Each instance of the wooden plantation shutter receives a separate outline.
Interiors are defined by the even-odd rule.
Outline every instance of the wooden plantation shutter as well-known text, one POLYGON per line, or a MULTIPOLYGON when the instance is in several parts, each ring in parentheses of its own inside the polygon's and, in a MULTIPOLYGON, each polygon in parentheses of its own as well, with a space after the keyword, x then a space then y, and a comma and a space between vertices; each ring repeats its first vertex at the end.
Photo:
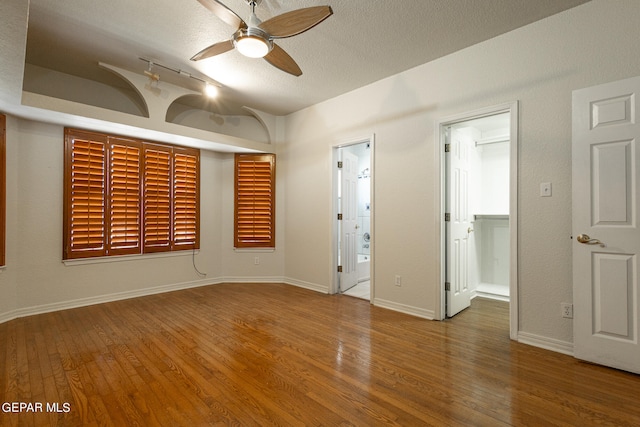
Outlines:
POLYGON ((235 221, 234 246, 238 248, 260 247, 267 248, 275 248, 275 154, 235 154, 235 221))
POLYGON ((199 248, 199 150, 146 142, 73 129, 65 129, 64 241, 63 259, 84 258, 98 256, 123 255, 199 248))
POLYGON ((110 164, 109 173, 109 253, 114 255, 133 254, 140 252, 141 231, 141 160, 140 162, 141 144, 135 141, 123 140, 111 137, 109 147, 109 156, 110 164))
POLYGON ((144 246, 144 252, 152 252, 167 251, 171 249, 171 211, 172 181, 171 177, 172 167, 172 151, 170 147, 148 144, 144 148, 144 246))
POLYGON ((65 187, 65 211, 64 232, 66 241, 64 250, 66 259, 106 255, 105 210, 106 178, 106 137, 99 135, 77 132, 72 135, 67 132, 65 138, 65 187))
POLYGON ((189 149, 174 148, 173 200, 174 211, 173 214, 173 235, 174 245, 176 248, 187 249, 199 248, 199 214, 198 210, 199 200, 199 154, 197 150, 189 149))

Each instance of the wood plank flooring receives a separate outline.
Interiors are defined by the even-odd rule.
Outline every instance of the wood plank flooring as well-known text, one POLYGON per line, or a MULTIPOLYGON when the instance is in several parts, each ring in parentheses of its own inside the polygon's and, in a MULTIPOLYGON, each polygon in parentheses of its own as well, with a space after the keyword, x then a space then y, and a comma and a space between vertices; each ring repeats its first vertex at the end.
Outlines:
POLYGON ((0 325, 0 426, 208 426, 212 425, 265 426, 373 426, 640 426, 640 376, 577 361, 572 357, 513 342, 508 339, 508 304, 475 298, 471 308, 445 322, 429 321, 371 306, 367 301, 343 296, 329 296, 281 284, 222 284, 16 319, 0 325), (10 402, 42 403, 42 411, 11 412, 10 402))

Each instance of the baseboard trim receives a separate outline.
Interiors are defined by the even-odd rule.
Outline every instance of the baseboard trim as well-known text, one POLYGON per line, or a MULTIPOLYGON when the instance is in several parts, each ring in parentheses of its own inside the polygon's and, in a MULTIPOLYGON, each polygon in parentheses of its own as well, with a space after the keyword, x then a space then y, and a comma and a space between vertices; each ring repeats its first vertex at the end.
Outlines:
POLYGON ((0 317, 0 323, 22 317, 69 309, 122 300, 186 289, 223 283, 218 279, 203 279, 200 280, 160 286, 91 297, 77 299, 73 300, 17 309, 12 312, 12 317, 8 318, 0 317))
POLYGON ((573 343, 554 339, 524 332, 518 332, 517 342, 530 345, 572 356, 574 356, 573 343))
POLYGON ((328 286, 325 286, 313 283, 280 276, 247 277, 239 276, 226 276, 219 279, 221 283, 281 283, 306 289, 321 293, 328 294, 329 290, 328 286))
POLYGON ((299 287, 326 294, 330 293, 329 292, 329 287, 327 286, 299 280, 291 278, 283 278, 283 283, 290 285, 299 287))
POLYGON ((373 304, 376 306, 407 314, 426 319, 431 320, 435 319, 435 315, 434 311, 398 303, 378 298, 374 298, 373 304))
POLYGON ((495 300, 509 302, 510 300, 509 296, 507 296, 486 292, 476 291, 475 297, 477 297, 495 300))
POLYGON ((18 310, 13 310, 8 312, 2 313, 0 313, 0 324, 13 320, 17 318, 18 318, 17 311, 18 310))
POLYGON ((0 314, 0 323, 4 323, 19 318, 34 315, 110 302, 181 290, 198 287, 218 284, 223 283, 283 283, 327 294, 329 287, 284 277, 253 277, 225 276, 227 277, 210 278, 193 281, 141 289, 97 296, 53 303, 17 309, 0 314))
POLYGON ((220 278, 220 283, 284 283, 284 278, 280 276, 267 276, 259 277, 237 276, 225 276, 220 278))

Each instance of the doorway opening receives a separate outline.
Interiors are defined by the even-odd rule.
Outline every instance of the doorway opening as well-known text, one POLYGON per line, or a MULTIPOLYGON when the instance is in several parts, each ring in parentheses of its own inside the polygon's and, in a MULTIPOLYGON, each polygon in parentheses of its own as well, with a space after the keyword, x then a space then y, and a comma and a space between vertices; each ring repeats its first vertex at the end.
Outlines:
POLYGON ((515 339, 517 332, 517 116, 517 102, 460 115, 440 122, 438 127, 441 171, 441 229, 440 250, 441 258, 439 276, 442 286, 438 287, 440 303, 439 319, 451 317, 470 306, 471 299, 478 297, 490 298, 509 302, 510 316, 510 336, 515 339))
POLYGON ((334 177, 333 181, 334 219, 334 277, 332 293, 338 293, 373 301, 373 153, 373 137, 347 143, 334 147, 334 177))

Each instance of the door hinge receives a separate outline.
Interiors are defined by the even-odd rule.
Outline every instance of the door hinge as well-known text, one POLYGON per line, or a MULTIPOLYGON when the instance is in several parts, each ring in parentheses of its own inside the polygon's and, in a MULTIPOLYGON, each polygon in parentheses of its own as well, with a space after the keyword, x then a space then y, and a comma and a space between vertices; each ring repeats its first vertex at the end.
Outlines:
POLYGON ((450 152, 450 145, 452 144, 448 143, 445 143, 445 148, 444 146, 445 150, 444 148, 445 153, 446 153, 450 152))
POLYGON ((337 216, 337 220, 341 220, 343 219, 343 215, 342 213, 338 213, 337 216))
POLYGON ((445 291, 450 291, 450 282, 445 282, 445 291))
POLYGON ((339 265, 337 268, 337 270, 338 272, 342 272, 342 266, 339 265))
POLYGON ((340 170, 343 166, 343 162, 342 161, 339 161, 337 162, 337 166, 340 170))
POLYGON ((446 213, 445 212, 444 217, 445 222, 450 222, 450 213, 446 213))

